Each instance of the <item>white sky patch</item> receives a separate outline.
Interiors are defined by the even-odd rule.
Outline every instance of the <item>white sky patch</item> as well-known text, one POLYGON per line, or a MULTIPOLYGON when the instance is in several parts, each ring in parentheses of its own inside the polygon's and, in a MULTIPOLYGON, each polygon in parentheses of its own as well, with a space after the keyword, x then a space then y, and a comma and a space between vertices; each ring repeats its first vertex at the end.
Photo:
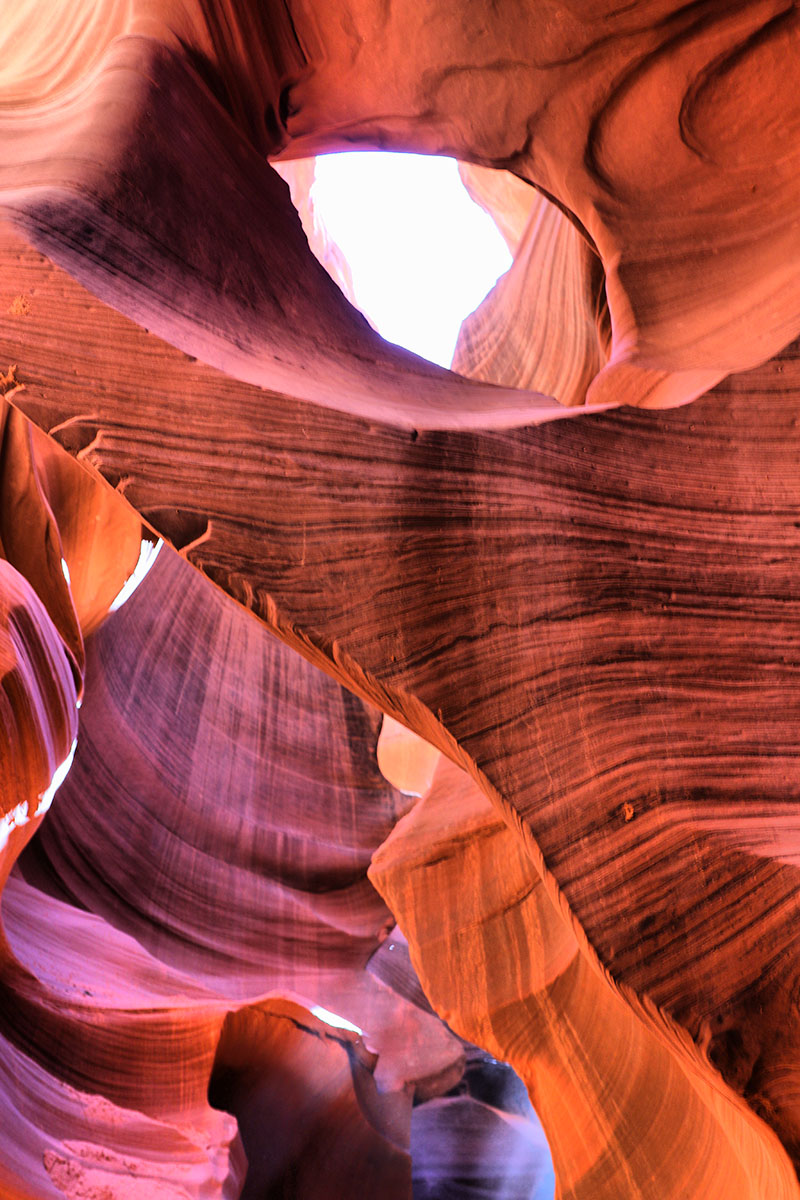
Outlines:
POLYGON ((27 802, 22 802, 0 819, 0 852, 6 847, 11 833, 15 828, 21 827, 28 823, 29 819, 28 806, 27 802))
POLYGON ((71 586, 71 579, 68 565, 65 559, 62 556, 61 562, 62 572, 68 586, 71 586))
MULTIPOLYGON (((48 810, 58 789, 64 781, 73 762, 78 740, 74 739, 70 750, 66 758, 56 769, 49 785, 39 796, 39 801, 34 816, 39 817, 45 814, 48 810)), ((12 831, 27 824, 30 819, 28 801, 23 801, 12 810, 0 818, 0 852, 5 849, 12 831)))
POLYGON ((142 540, 139 557, 133 572, 128 578, 109 608, 110 613, 117 611, 133 594, 151 569, 163 545, 163 539, 158 539, 157 543, 147 540, 142 540))
POLYGON ((64 781, 72 765, 77 745, 77 739, 74 739, 67 758, 56 768, 48 788, 40 796, 35 815, 40 816, 48 811, 58 789, 64 781))
POLYGON ((450 365, 461 321, 476 307, 512 261, 508 250, 492 219, 471 200, 460 179, 455 160, 430 156, 359 152, 318 157, 312 193, 316 211, 349 262, 358 304, 382 336, 442 365, 450 365))
POLYGON ((354 1024, 332 1012, 320 1006, 315 1006, 310 1009, 312 1014, 332 1027, 349 1030, 361 1034, 362 1030, 354 1024))

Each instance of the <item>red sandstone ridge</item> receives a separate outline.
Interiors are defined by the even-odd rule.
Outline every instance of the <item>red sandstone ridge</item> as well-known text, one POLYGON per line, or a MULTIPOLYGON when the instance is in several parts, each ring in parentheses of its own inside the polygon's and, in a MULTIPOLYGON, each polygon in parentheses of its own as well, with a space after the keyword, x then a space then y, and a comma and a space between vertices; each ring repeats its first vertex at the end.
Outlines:
POLYGON ((797 7, 778 3, 504 4, 79 2, 62 12, 25 0, 4 18, 0 105, 0 436, 0 882, 4 883, 0 948, 0 1188, 12 1200, 88 1200, 483 1196, 543 1200, 548 1187, 543 1137, 509 1062, 524 1082, 550 1145, 561 1200, 782 1200, 800 1195, 800 1028, 797 1009, 800 728, 798 162, 797 7), (495 216, 515 254, 513 267, 462 329, 453 374, 382 342, 313 257, 275 158, 302 201, 303 157, 356 144, 458 155, 471 194, 495 216))

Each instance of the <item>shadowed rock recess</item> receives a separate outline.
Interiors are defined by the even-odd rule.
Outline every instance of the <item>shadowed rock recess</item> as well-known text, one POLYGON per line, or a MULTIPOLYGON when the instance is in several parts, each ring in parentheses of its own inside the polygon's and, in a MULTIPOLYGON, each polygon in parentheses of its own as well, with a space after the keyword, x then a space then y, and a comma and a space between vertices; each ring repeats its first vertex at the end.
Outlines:
POLYGON ((0 16, 0 1193, 4 1200, 516 1200, 646 1200, 800 1200, 800 11, 784 0, 606 2, 589 0, 15 0, 0 16), (313 210, 313 157, 355 146, 451 155, 515 255, 512 267, 462 328, 451 373, 384 342, 349 302, 350 270, 313 210))

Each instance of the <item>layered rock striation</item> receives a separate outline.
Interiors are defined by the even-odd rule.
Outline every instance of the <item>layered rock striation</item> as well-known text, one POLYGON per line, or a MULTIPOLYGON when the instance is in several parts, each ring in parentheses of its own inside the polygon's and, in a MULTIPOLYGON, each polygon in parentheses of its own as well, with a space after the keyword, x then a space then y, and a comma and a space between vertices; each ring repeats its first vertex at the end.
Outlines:
POLYGON ((543 1142, 527 1106, 488 1086, 497 1058, 519 1072, 541 1119, 564 1200, 797 1197, 800 1142, 797 916, 800 621, 797 603, 799 316, 797 216, 797 9, 784 3, 590 5, 230 4, 169 0, 74 4, 55 38, 53 10, 25 0, 2 30, 0 282, 0 883, 0 1102, 4 1114, 0 1182, 12 1200, 159 1197, 480 1195, 527 1200, 548 1188, 543 1142), (452 374, 382 342, 313 257, 275 158, 301 195, 308 169, 291 161, 354 144, 458 155, 472 195, 497 215, 516 261, 463 330, 452 374))

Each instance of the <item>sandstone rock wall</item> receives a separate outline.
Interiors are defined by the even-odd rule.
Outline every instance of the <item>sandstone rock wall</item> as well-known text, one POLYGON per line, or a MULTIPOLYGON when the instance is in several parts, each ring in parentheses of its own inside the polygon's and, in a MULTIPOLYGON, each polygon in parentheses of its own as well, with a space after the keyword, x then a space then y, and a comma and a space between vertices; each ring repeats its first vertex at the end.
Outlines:
POLYGON ((423 1195, 459 1176, 487 1195, 536 1193, 545 1167, 531 1119, 485 1100, 470 1083, 470 1044, 517 1067, 544 1122, 562 1198, 797 1197, 800 1126, 798 1091, 798 533, 797 8, 783 3, 590 5, 261 4, 152 0, 74 4, 57 31, 50 5, 25 0, 2 30, 0 353, 3 393, 0 462, 0 752, 3 908, 0 985, 1 1184, 11 1198, 423 1195), (267 159, 287 161, 354 144, 452 154, 478 168, 504 168, 534 186, 524 228, 517 185, 470 182, 517 248, 514 266, 464 329, 453 374, 381 342, 312 255, 286 186, 267 159), (444 756, 402 755, 395 788, 377 769, 381 712, 444 756), (398 919, 418 975, 385 965, 398 919))

